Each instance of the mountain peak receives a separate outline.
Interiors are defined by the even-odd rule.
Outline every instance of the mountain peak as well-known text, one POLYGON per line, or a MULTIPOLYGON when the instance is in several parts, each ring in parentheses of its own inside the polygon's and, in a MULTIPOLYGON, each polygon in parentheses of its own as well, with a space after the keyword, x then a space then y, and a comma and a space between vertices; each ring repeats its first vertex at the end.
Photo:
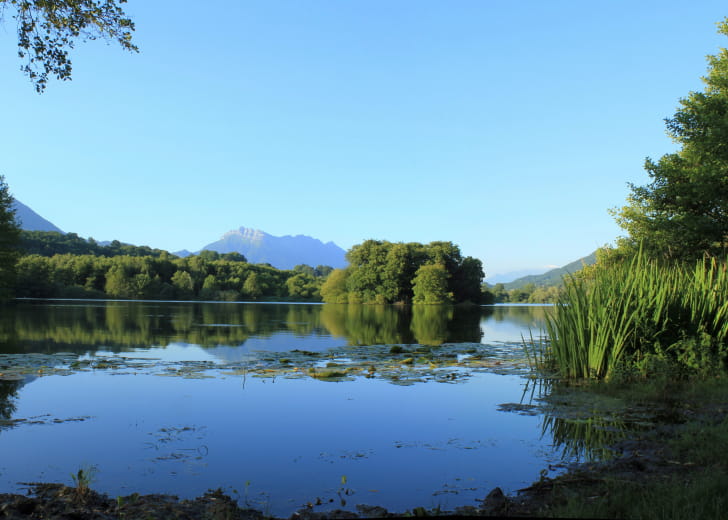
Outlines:
POLYGON ((326 265, 336 268, 342 268, 346 266, 345 251, 332 242, 326 243, 306 235, 297 235, 273 236, 261 230, 242 227, 227 232, 217 241, 207 245, 202 249, 214 251, 223 254, 233 252, 237 252, 245 256, 250 263, 268 263, 279 269, 291 269, 297 265, 304 264, 313 266, 326 265))
POLYGON ((250 240, 248 241, 258 242, 262 240, 266 237, 272 236, 264 232, 253 228, 240 227, 240 228, 226 232, 222 237, 221 240, 224 240, 229 237, 239 237, 244 240, 250 240))
POLYGON ((50 231, 62 233, 64 232, 49 221, 43 218, 30 208, 16 199, 14 199, 12 208, 16 211, 16 218, 19 223, 22 230, 29 231, 50 231))

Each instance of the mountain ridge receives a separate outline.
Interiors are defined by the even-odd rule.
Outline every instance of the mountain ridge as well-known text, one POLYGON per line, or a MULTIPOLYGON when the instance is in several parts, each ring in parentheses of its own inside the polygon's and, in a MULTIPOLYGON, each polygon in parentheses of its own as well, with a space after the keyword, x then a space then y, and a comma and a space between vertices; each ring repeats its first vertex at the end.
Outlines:
POLYGON ((275 236, 257 229, 242 226, 224 233, 220 239, 205 246, 200 250, 211 250, 222 254, 236 252, 244 255, 249 263, 267 263, 279 269, 291 269, 297 265, 304 264, 313 266, 325 265, 337 268, 344 268, 347 264, 345 257, 346 252, 332 241, 326 242, 303 234, 293 235, 275 236))
POLYGON ((564 275, 568 274, 572 274, 579 270, 585 265, 593 265, 596 261, 596 250, 588 255, 578 259, 564 266, 550 270, 540 275, 531 275, 525 276, 504 284, 504 288, 507 290, 523 288, 527 284, 532 283, 537 286, 549 286, 560 285, 564 275))
POLYGON ((50 231, 64 233, 60 228, 41 216, 29 207, 18 200, 14 199, 11 207, 15 210, 16 221, 20 222, 20 229, 27 231, 50 231))

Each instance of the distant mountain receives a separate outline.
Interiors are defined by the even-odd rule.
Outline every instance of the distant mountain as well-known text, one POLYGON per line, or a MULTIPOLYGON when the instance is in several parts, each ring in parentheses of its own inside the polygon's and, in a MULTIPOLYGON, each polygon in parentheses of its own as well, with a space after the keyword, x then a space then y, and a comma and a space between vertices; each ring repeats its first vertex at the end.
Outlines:
POLYGON ((560 285, 562 278, 565 274, 572 274, 579 270, 585 265, 591 265, 596 263, 596 251, 589 255, 581 258, 560 268, 553 269, 541 275, 531 275, 519 278, 509 283, 504 284, 506 290, 519 289, 532 282, 535 286, 547 286, 560 285))
POLYGON ((203 249, 224 253, 237 252, 245 256, 249 263, 268 263, 279 269, 290 269, 300 264, 305 264, 315 267, 319 265, 327 265, 336 268, 342 268, 346 266, 345 251, 332 242, 324 243, 317 239, 303 235, 275 237, 259 230, 242 227, 225 233, 220 240, 207 245, 203 249))
POLYGON ((540 275, 547 271, 546 267, 541 269, 526 269, 496 274, 487 277, 483 280, 491 286, 497 283, 506 283, 511 282, 519 278, 530 275, 540 275))
POLYGON ((19 201, 16 198, 13 203, 13 207, 16 211, 16 218, 20 223, 21 229, 28 231, 52 231, 62 233, 64 232, 53 224, 39 215, 30 208, 19 201))

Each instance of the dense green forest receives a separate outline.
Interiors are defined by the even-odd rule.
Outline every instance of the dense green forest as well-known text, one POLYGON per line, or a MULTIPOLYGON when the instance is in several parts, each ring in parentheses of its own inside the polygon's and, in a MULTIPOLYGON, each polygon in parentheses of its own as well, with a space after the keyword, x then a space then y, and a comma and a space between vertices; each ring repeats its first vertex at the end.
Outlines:
POLYGON ((368 240, 351 248, 347 254, 349 268, 333 270, 321 289, 322 300, 332 303, 400 303, 433 304, 469 302, 481 303, 481 285, 484 275, 481 261, 471 257, 462 257, 459 247, 451 242, 432 242, 428 244, 412 243, 394 243, 386 241, 368 240))
POLYGON ((87 255, 60 254, 50 257, 27 255, 20 258, 17 264, 16 297, 103 297, 141 299, 160 299, 247 300, 274 299, 319 300, 319 287, 324 279, 299 271, 282 271, 266 265, 256 265, 223 259, 208 259, 202 254, 181 259, 164 254, 159 257, 122 255, 110 257, 87 255))

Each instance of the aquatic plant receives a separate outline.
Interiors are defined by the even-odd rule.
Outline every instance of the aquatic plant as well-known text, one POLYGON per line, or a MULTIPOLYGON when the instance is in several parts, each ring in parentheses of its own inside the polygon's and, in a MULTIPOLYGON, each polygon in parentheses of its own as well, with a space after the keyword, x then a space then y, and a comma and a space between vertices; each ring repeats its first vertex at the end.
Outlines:
MULTIPOLYGON (((565 280, 564 291, 553 314, 546 316, 546 328, 550 342, 548 354, 554 361, 561 376, 569 378, 606 378, 627 359, 638 360, 645 355, 660 351, 668 353, 674 360, 692 370, 724 368, 728 357, 728 277, 725 264, 714 259, 698 262, 693 269, 682 265, 663 265, 639 252, 629 261, 592 269, 587 277, 568 276, 565 280)), ((534 346, 532 353, 539 353, 534 346)))
POLYGON ((86 468, 80 468, 76 474, 72 473, 71 477, 74 484, 76 494, 80 498, 84 498, 89 492, 91 483, 92 483, 95 477, 96 471, 96 467, 88 467, 86 468))

